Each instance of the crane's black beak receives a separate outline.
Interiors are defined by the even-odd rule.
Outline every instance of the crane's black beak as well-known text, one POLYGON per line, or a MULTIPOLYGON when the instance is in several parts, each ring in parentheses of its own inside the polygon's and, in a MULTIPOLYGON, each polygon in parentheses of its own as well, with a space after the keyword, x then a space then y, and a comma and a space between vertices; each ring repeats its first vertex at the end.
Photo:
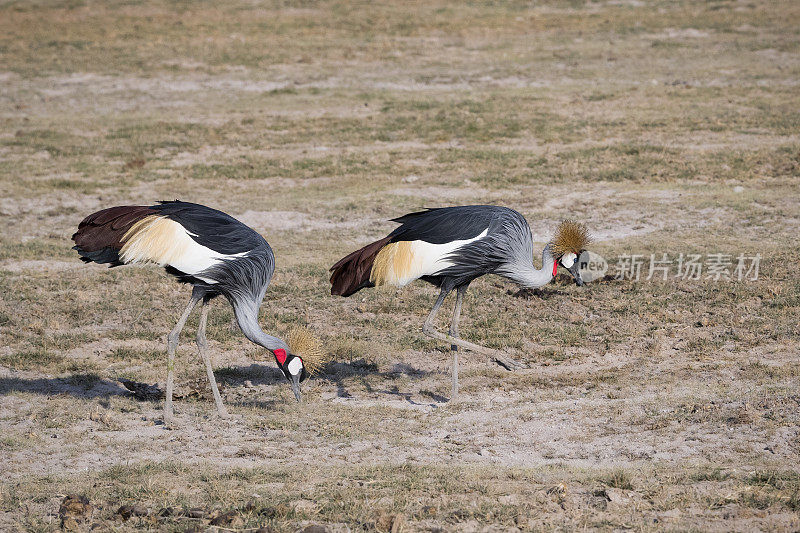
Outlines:
POLYGON ((582 286, 585 285, 580 275, 579 261, 578 263, 577 259, 573 264, 568 270, 575 280, 578 286, 582 286))
POLYGON ((301 393, 299 384, 300 380, 300 375, 292 375, 291 380, 291 385, 296 399, 299 403, 301 400, 301 393))

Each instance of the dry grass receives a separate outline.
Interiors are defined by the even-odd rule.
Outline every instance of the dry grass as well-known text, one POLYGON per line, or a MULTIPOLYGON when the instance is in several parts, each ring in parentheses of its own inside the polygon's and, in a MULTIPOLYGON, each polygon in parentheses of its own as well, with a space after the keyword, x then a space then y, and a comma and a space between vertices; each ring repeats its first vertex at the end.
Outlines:
MULTIPOLYGON (((0 448, 4 457, 0 525, 5 530, 50 530, 62 525, 58 506, 68 492, 86 495, 94 509, 63 525, 179 530, 207 525, 292 531, 314 522, 336 530, 538 530, 563 529, 792 530, 800 527, 797 325, 800 320, 797 243, 800 164, 800 9, 796 2, 721 2, 599 2, 390 3, 366 6, 344 3, 7 2, 0 4, 0 223, 0 448), (388 219, 423 206, 496 202, 522 211, 542 244, 563 217, 585 222, 597 241, 590 248, 613 261, 622 254, 762 253, 761 277, 755 282, 601 280, 578 289, 562 278, 539 291, 525 292, 495 277, 474 282, 465 302, 461 331, 467 339, 510 350, 532 369, 510 374, 468 353, 463 358, 462 401, 449 404, 448 351, 419 332, 435 292, 423 285, 367 291, 347 300, 329 297, 325 271, 339 257, 392 229, 388 219), (183 427, 167 431, 159 424, 160 404, 136 401, 115 381, 121 377, 151 383, 164 380, 164 339, 189 296, 185 289, 154 269, 83 266, 70 249, 69 237, 82 216, 104 206, 177 198, 222 208, 263 232, 275 250, 279 266, 260 319, 265 329, 283 334, 303 324, 320 334, 337 361, 304 387, 304 404, 298 405, 272 360, 232 329, 228 304, 213 302, 208 336, 222 392, 236 417, 231 423, 216 419, 210 399, 190 396, 176 404, 183 427), (147 514, 122 521, 116 510, 136 503, 147 514)), ((179 391, 190 391, 204 378, 191 341, 198 317, 191 317, 178 354, 179 391)))

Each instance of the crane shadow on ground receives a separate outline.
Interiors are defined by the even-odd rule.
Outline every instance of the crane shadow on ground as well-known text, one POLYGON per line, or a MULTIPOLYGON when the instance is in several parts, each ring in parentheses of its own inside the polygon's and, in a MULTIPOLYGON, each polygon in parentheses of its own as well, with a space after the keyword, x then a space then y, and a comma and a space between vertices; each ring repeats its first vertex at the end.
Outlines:
MULTIPOLYGON (((413 397, 416 393, 408 392, 401 392, 397 384, 391 384, 386 388, 375 388, 366 377, 372 375, 379 377, 385 382, 391 382, 403 377, 414 379, 425 378, 435 373, 423 370, 404 363, 395 363, 389 371, 380 372, 376 364, 366 362, 363 358, 355 361, 344 363, 335 363, 329 364, 324 375, 319 377, 334 384, 337 388, 337 398, 354 398, 348 389, 348 381, 361 386, 369 394, 394 396, 402 399, 413 405, 433 405, 431 404, 424 404, 414 401, 413 397)), ((430 391, 420 391, 418 394, 431 398, 435 402, 440 404, 449 400, 430 391)))
MULTIPOLYGON (((166 392, 157 384, 151 384, 120 378, 104 378, 92 373, 80 373, 66 376, 51 378, 0 377, 0 396, 8 395, 14 393, 28 393, 46 396, 70 396, 86 400, 99 399, 101 404, 105 406, 106 400, 114 396, 132 397, 139 401, 148 402, 163 402, 166 392)), ((202 396, 202 391, 198 389, 196 382, 185 385, 178 383, 177 389, 173 397, 175 401, 202 396)))
MULTIPOLYGON (((26 377, 6 376, 0 377, 0 396, 19 392, 50 396, 67 395, 84 399, 104 398, 114 396, 132 396, 140 401, 161 402, 164 397, 164 389, 159 385, 121 379, 107 378, 91 373, 80 373, 61 377, 26 377)), ((447 398, 430 391, 404 392, 392 382, 405 376, 414 379, 423 378, 435 373, 418 369, 408 364, 396 363, 390 370, 381 372, 375 364, 362 359, 349 362, 337 362, 328 364, 322 373, 312 378, 335 385, 337 398, 349 399, 354 397, 350 389, 354 387, 361 388, 369 394, 392 396, 403 399, 413 405, 426 405, 415 401, 414 396, 424 396, 438 403, 448 402, 447 398), (375 387, 371 376, 377 377, 382 383, 389 382, 388 388, 375 387)), ((262 363, 256 363, 243 367, 225 367, 214 371, 219 386, 230 389, 288 384, 286 378, 278 368, 262 363)), ((208 383, 204 378, 188 384, 178 382, 175 399, 203 396, 208 383), (185 394, 181 392, 184 388, 189 391, 185 394)), ((271 406, 275 401, 255 401, 243 400, 239 404, 271 406)))
POLYGON ((537 289, 532 289, 525 288, 517 290, 508 289, 505 293, 513 297, 528 300, 542 300, 551 298, 557 295, 556 291, 537 289))
POLYGON ((80 373, 64 377, 52 378, 42 378, 0 377, 0 395, 6 395, 16 392, 40 394, 49 396, 66 395, 87 399, 114 396, 126 396, 131 393, 118 382, 114 380, 103 378, 95 374, 80 373))
MULTIPOLYGON (((528 288, 514 289, 507 289, 506 294, 516 298, 527 300, 546 300, 563 295, 563 288, 575 285, 574 281, 564 274, 560 274, 553 286, 544 287, 533 289, 528 288)), ((591 285, 619 284, 625 281, 618 278, 613 275, 609 274, 601 278, 587 283, 591 285)), ((580 290, 587 290, 583 288, 580 290)))
MULTIPOLYGON (((363 359, 353 361, 329 363, 322 372, 311 379, 329 383, 336 387, 336 398, 354 399, 353 388, 363 389, 367 394, 393 396, 404 400, 413 405, 433 405, 415 401, 413 397, 421 395, 439 403, 448 402, 447 398, 430 391, 402 392, 397 384, 390 383, 404 377, 415 379, 424 378, 435 373, 418 369, 408 364, 396 363, 387 371, 379 371, 378 366, 363 359), (375 386, 373 376, 382 382, 389 382, 390 386, 384 388, 375 386)), ((281 371, 277 368, 260 364, 252 364, 246 367, 232 367, 220 369, 214 372, 218 382, 221 386, 233 388, 243 386, 250 387, 280 385, 287 384, 287 380, 281 371)), ((275 403, 269 400, 265 401, 244 400, 238 403, 242 405, 266 407, 275 403)))

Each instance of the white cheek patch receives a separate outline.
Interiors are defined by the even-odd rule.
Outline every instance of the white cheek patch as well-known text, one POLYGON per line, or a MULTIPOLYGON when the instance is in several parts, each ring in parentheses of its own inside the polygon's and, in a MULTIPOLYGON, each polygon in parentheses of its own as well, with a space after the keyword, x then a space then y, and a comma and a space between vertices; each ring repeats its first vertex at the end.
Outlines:
POLYGON ((296 357, 291 360, 287 366, 287 369, 291 375, 298 375, 301 371, 303 366, 300 358, 296 357))
POLYGON ((576 255, 573 253, 568 253, 563 256, 561 260, 561 264, 566 268, 570 268, 574 263, 576 259, 576 255))

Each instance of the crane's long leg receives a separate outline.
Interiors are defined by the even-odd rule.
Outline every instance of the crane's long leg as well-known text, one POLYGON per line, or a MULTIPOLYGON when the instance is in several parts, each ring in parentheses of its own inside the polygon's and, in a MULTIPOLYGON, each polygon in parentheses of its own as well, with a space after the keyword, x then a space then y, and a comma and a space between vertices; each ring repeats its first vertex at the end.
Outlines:
POLYGON ((200 355, 204 363, 207 374, 213 394, 219 416, 228 419, 229 415, 223 403, 215 378, 208 351, 208 345, 205 331, 206 327, 209 308, 208 301, 204 297, 201 307, 201 313, 196 340, 200 355))
POLYGON ((164 423, 171 423, 174 419, 172 400, 174 384, 174 357, 180 334, 191 312, 200 300, 202 299, 203 293, 195 289, 188 304, 176 325, 168 336, 168 341, 167 345, 168 351, 168 370, 166 386, 166 396, 164 408, 164 423))
POLYGON ((447 295, 452 289, 447 289, 443 288, 423 326, 423 333, 429 336, 475 352, 483 354, 510 370, 515 370, 521 368, 525 368, 523 364, 513 359, 499 351, 488 348, 448 335, 438 332, 433 323, 437 313, 447 295))
MULTIPOLYGON (((458 329, 458 322, 459 322, 463 298, 469 285, 462 285, 457 288, 457 293, 452 320, 449 331, 449 335, 455 338, 459 338, 458 329)), ((457 351, 458 346, 454 344, 450 346, 453 351, 457 351)))
MULTIPOLYGON (((457 287, 457 293, 452 320, 449 331, 449 335, 455 338, 459 338, 458 330, 458 326, 463 298, 466 292, 468 285, 462 285, 457 287)), ((458 345, 452 343, 451 348, 453 352, 452 375, 452 397, 455 398, 458 393, 458 369, 459 362, 458 345)))

